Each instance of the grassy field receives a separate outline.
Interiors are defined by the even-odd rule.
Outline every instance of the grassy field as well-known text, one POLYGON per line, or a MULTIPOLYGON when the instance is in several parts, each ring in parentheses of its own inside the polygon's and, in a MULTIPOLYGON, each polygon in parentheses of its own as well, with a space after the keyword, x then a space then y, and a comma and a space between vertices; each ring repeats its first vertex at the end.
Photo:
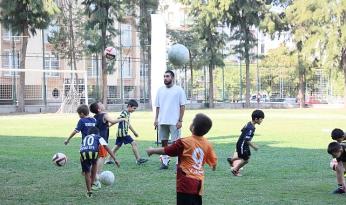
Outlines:
MULTIPOLYGON (((258 152, 253 151, 252 159, 243 172, 243 177, 233 177, 226 161, 227 156, 235 149, 235 143, 242 127, 250 118, 252 110, 190 110, 186 112, 183 124, 183 136, 190 135, 187 129, 194 115, 199 112, 207 113, 213 120, 213 126, 207 137, 213 144, 219 159, 217 169, 214 173, 206 166, 205 194, 203 198, 204 204, 210 205, 233 204, 335 204, 338 200, 345 201, 345 196, 338 196, 330 194, 336 187, 335 175, 328 166, 330 158, 325 149, 331 140, 330 131, 336 127, 345 128, 346 110, 340 109, 289 109, 287 110, 264 110, 266 117, 263 123, 257 127, 253 142, 261 147, 258 152)), ((88 199, 84 196, 85 192, 84 180, 80 174, 79 151, 80 136, 75 136, 67 147, 62 143, 75 127, 78 120, 77 114, 64 115, 52 114, 39 114, 35 115, 22 115, 0 116, 0 204, 117 204, 121 205, 134 204, 175 204, 175 174, 172 165, 169 170, 159 171, 159 160, 157 156, 151 157, 149 162, 141 166, 136 165, 130 146, 123 146, 117 155, 121 163, 121 168, 116 168, 110 165, 105 165, 105 170, 112 170, 116 176, 116 183, 111 187, 105 187, 98 191, 93 199, 88 199), (57 152, 64 152, 69 158, 69 163, 64 167, 57 167, 51 164, 51 156, 57 152)), ((137 139, 141 153, 145 158, 145 149, 150 146, 155 146, 156 134, 153 128, 153 113, 139 111, 132 114, 132 124, 140 135, 137 139)), ((111 143, 114 143, 115 128, 111 128, 111 143)), ((113 117, 118 114, 112 113, 113 117)))

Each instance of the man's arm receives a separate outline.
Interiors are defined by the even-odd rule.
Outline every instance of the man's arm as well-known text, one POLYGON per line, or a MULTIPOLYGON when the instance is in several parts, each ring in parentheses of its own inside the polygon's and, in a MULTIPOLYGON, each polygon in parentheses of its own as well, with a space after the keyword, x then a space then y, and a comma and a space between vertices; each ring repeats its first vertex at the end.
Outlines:
POLYGON ((156 107, 156 111, 154 125, 156 128, 158 125, 158 120, 159 112, 160 108, 158 107, 156 107))
POLYGON ((181 105, 180 108, 179 118, 177 124, 176 125, 177 129, 180 129, 182 127, 182 123, 185 109, 185 105, 181 105))

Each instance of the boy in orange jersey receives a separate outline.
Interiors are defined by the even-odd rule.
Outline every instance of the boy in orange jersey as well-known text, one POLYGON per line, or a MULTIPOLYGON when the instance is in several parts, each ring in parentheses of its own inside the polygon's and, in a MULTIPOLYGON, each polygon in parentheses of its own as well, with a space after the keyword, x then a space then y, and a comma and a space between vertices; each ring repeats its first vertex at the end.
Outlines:
POLYGON ((212 146, 204 136, 209 131, 212 126, 212 122, 210 118, 203 114, 197 114, 190 126, 190 131, 192 132, 192 136, 180 139, 170 146, 159 148, 150 148, 146 150, 149 157, 153 154, 165 154, 171 156, 178 156, 177 174, 176 177, 177 205, 193 205, 202 204, 202 200, 204 176, 204 164, 206 163, 215 170, 217 162, 217 157, 212 146))

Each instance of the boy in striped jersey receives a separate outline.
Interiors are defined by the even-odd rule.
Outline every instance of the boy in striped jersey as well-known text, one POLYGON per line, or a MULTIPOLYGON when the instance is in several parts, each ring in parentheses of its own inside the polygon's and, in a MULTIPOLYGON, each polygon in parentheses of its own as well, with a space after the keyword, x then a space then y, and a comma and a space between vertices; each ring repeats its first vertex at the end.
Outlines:
MULTIPOLYGON (((130 123, 130 113, 134 112, 138 107, 138 103, 134 100, 129 100, 127 104, 127 109, 123 110, 118 118, 119 119, 124 118, 125 120, 126 121, 119 122, 116 141, 115 146, 112 150, 114 154, 119 150, 123 143, 124 144, 131 144, 133 153, 134 153, 136 159, 136 163, 139 165, 149 161, 146 159, 141 158, 139 153, 137 144, 128 133, 129 129, 130 129, 135 136, 135 137, 139 137, 137 133, 133 128, 130 123)), ((105 163, 110 164, 113 162, 109 160, 105 163)))

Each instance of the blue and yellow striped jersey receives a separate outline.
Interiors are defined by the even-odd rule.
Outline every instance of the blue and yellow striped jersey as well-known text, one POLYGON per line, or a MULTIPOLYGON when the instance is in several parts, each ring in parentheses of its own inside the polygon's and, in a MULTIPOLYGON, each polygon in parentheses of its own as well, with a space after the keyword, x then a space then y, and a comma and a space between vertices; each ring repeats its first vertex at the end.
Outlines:
POLYGON ((130 114, 127 110, 123 110, 120 115, 120 118, 124 118, 129 122, 123 121, 124 122, 119 122, 118 128, 117 137, 126 137, 124 136, 128 135, 129 124, 130 114))

